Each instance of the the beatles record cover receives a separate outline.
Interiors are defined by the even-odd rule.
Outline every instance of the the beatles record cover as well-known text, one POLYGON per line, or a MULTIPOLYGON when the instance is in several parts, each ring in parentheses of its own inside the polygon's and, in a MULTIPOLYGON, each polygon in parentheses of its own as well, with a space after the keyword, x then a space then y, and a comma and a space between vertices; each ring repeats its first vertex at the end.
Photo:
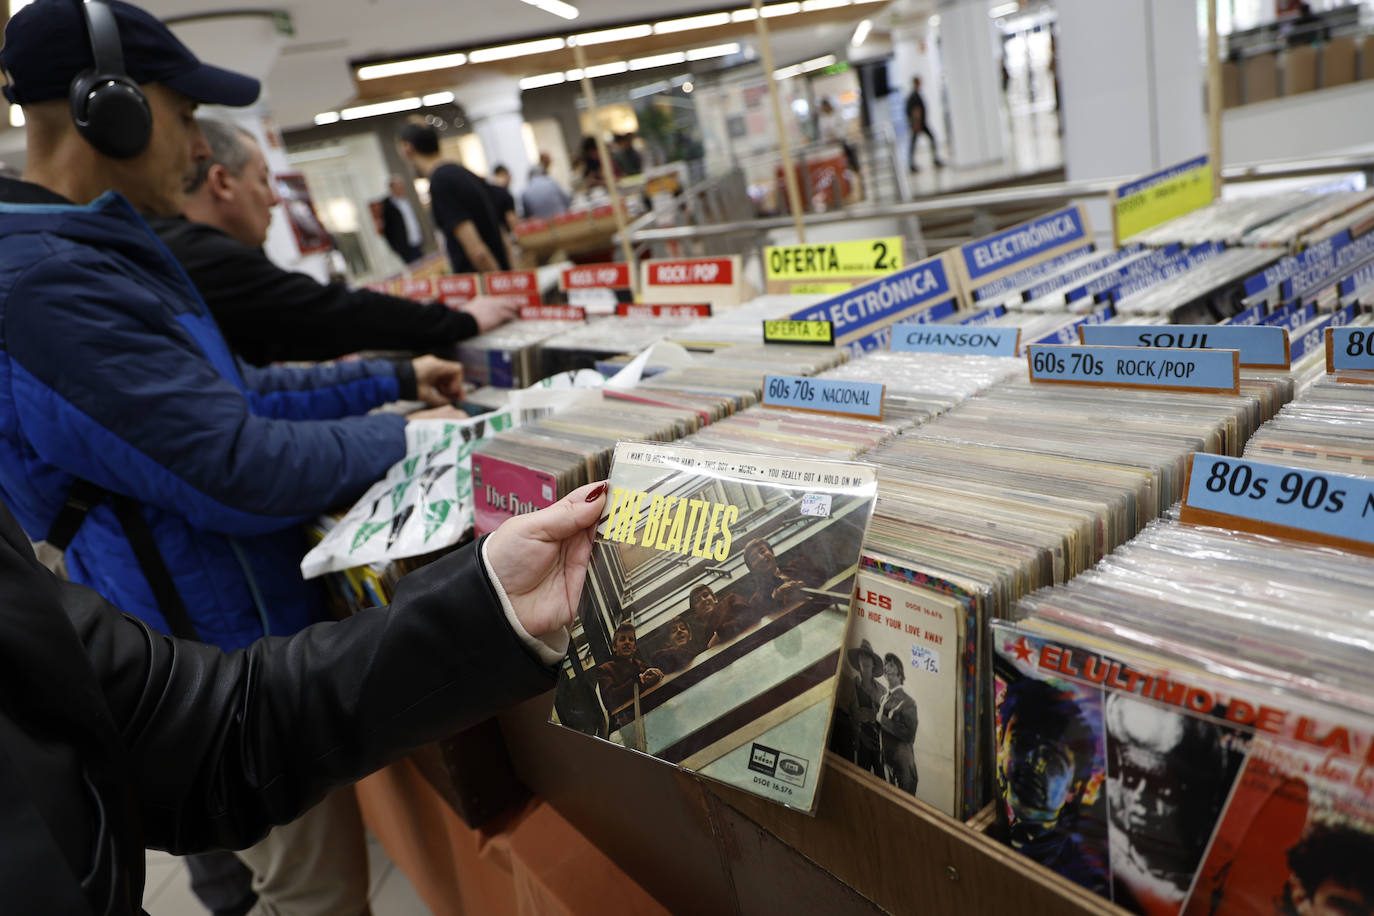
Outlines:
POLYGON ((562 669, 552 720, 805 812, 813 810, 840 667, 861 544, 877 491, 874 469, 862 464, 749 455, 679 446, 621 443, 615 449, 605 516, 600 520, 569 652, 562 669))

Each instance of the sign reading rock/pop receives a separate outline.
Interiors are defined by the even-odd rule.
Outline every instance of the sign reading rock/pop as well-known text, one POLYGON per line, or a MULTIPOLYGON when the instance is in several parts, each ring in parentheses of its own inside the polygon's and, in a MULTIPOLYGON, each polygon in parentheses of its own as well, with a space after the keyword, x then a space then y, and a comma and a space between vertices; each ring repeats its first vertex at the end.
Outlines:
POLYGON ((517 300, 520 305, 539 305, 541 300, 535 271, 484 272, 481 276, 484 293, 488 295, 517 300))
POLYGON ((683 259, 651 259, 641 263, 640 300, 647 304, 679 304, 685 301, 706 302, 714 306, 727 308, 739 305, 743 298, 740 256, 734 255, 726 257, 683 259))
POLYGON ((478 294, 478 275, 474 274, 441 275, 435 282, 439 300, 445 305, 451 308, 456 308, 475 298, 478 294))
POLYGON ((1239 370, 1239 352, 1234 350, 1203 350, 1031 344, 1027 349, 1031 380, 1036 382, 1163 389, 1234 394, 1238 392, 1239 370))

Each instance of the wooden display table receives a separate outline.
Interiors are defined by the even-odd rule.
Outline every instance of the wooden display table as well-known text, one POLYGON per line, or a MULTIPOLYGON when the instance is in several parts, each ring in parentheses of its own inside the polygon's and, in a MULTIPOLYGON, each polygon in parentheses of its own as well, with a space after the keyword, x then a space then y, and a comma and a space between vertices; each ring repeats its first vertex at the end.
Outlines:
POLYGON ((827 913, 1014 914, 1025 916, 1122 913, 1109 903, 1011 851, 983 831, 991 817, 975 818, 971 827, 945 816, 829 754, 818 815, 812 818, 547 723, 551 694, 509 710, 499 718, 519 778, 672 913, 827 913))

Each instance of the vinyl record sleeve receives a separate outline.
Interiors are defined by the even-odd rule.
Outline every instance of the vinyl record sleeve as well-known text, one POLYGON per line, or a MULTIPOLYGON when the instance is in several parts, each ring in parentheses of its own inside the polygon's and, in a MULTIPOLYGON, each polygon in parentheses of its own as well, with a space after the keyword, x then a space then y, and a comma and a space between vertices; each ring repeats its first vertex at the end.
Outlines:
POLYGON ((845 640, 861 544, 877 492, 873 468, 856 463, 775 458, 687 447, 621 442, 615 450, 604 517, 600 520, 569 650, 556 695, 552 721, 802 811, 813 812, 845 640))

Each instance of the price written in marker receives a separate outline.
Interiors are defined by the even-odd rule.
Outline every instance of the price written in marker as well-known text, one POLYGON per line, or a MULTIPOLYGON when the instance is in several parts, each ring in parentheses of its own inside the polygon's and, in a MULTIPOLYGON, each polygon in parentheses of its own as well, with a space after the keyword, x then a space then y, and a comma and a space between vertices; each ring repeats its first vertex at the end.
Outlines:
POLYGON ((1040 382, 1154 388, 1175 390, 1237 393, 1239 375, 1238 350, 1195 350, 1171 348, 1146 348, 1102 346, 1080 347, 1039 344, 1032 344, 1027 349, 1031 380, 1040 382))
POLYGON ((1196 454, 1193 458, 1181 519, 1186 523, 1214 525, 1268 535, 1293 538, 1374 554, 1374 479, 1329 473, 1208 454, 1196 454))

